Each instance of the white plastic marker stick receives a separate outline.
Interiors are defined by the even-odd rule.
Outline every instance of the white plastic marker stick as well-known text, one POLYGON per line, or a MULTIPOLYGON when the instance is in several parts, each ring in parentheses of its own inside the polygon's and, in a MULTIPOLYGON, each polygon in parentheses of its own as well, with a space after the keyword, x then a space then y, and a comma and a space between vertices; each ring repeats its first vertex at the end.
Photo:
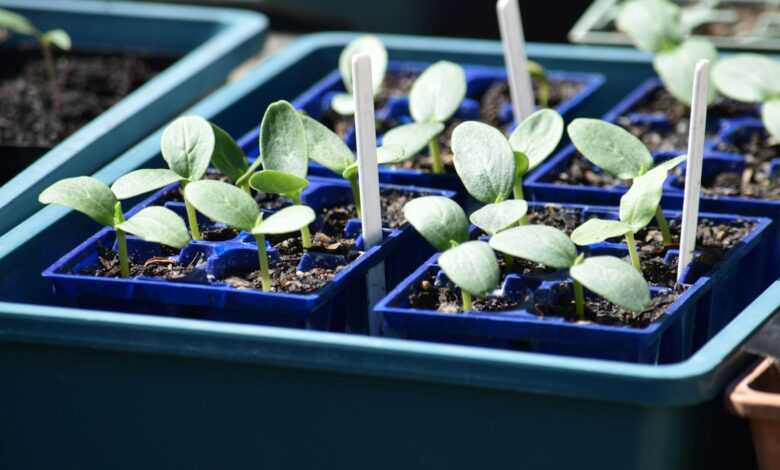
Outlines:
POLYGON ((534 112, 535 103, 530 75, 529 76, 524 36, 519 6, 517 0, 498 0, 496 6, 506 65, 515 123, 520 123, 534 112))
MULTIPOLYGON (((365 251, 382 241, 382 227, 376 146, 376 139, 371 68, 371 60, 369 54, 358 54, 352 59, 353 85, 355 104, 355 123, 357 143, 359 190, 362 205, 361 218, 365 251)), ((386 289, 384 271, 384 263, 380 263, 367 273, 367 296, 371 308, 385 295, 386 289)), ((369 329, 372 336, 379 333, 380 323, 369 309, 369 329)))
POLYGON ((677 282, 681 283, 684 270, 693 259, 697 231, 703 157, 707 110, 709 79, 709 60, 703 59, 698 62, 696 67, 693 85, 693 99, 692 103, 689 130, 688 151, 686 165, 686 174, 680 245, 678 261, 677 282))

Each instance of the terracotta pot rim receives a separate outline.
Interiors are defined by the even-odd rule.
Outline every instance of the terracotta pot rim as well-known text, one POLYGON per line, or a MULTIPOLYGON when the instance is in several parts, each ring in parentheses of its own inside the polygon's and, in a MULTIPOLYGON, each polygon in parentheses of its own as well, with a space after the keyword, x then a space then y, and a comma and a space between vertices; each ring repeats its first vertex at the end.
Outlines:
POLYGON ((749 418, 780 420, 780 390, 776 393, 761 391, 750 386, 776 362, 770 358, 766 358, 745 373, 731 384, 726 395, 727 404, 731 412, 737 415, 749 418))

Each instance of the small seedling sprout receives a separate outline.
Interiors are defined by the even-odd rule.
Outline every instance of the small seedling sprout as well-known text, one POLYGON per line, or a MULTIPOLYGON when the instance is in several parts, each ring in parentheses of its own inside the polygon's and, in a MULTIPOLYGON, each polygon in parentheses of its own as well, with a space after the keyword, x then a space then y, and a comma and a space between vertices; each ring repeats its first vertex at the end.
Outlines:
POLYGON ((72 42, 70 36, 63 29, 54 29, 49 31, 43 32, 34 26, 28 19, 23 16, 8 10, 0 9, 0 29, 4 29, 17 34, 34 37, 40 46, 44 59, 46 71, 50 85, 54 112, 59 112, 61 105, 61 101, 60 92, 56 76, 56 70, 51 47, 52 45, 62 50, 70 50, 72 46, 72 42))
POLYGON ((129 219, 125 220, 120 201, 108 186, 94 178, 83 176, 63 179, 53 184, 40 194, 39 201, 44 204, 58 204, 83 213, 100 224, 111 227, 115 229, 121 277, 129 277, 130 273, 126 237, 127 232, 143 240, 158 243, 180 249, 188 243, 190 238, 183 220, 171 210, 161 207, 146 207, 129 219))
POLYGON ((613 256, 596 256, 587 258, 582 254, 578 254, 575 244, 562 232, 555 228, 542 225, 526 225, 501 232, 491 238, 489 244, 496 251, 556 269, 568 269, 573 282, 576 315, 579 320, 584 320, 585 307, 583 286, 618 306, 636 312, 644 310, 650 302, 650 290, 642 275, 625 262, 613 256))
POLYGON ((439 259, 438 264, 451 281, 461 289, 464 312, 473 309, 472 300, 473 296, 486 295, 497 288, 500 277, 500 270, 495 255, 486 242, 478 241, 469 241, 469 224, 463 209, 451 199, 440 196, 427 196, 412 200, 404 206, 404 216, 415 229, 437 250, 442 253, 439 259))
MULTIPOLYGON (((653 65, 668 91, 681 102, 690 106, 692 99, 692 83, 696 64, 702 59, 717 60, 717 49, 709 41, 699 38, 688 38, 690 32, 702 19, 701 15, 686 16, 680 6, 668 0, 630 0, 623 5, 617 18, 617 28, 628 35, 638 49, 654 54, 653 65)), ((713 86, 709 94, 709 101, 714 100, 716 94, 713 86)))
POLYGON ((766 56, 755 54, 739 54, 719 60, 713 69, 713 80, 716 87, 723 95, 741 102, 761 104, 761 117, 766 130, 775 141, 780 141, 780 83, 778 79, 780 75, 780 63, 766 56))
POLYGON ((387 146, 401 147, 406 158, 414 158, 427 144, 432 164, 432 172, 438 174, 443 173, 443 166, 440 153, 439 136, 445 129, 445 124, 457 111, 466 94, 466 82, 465 73, 462 67, 454 63, 446 61, 439 61, 428 67, 415 81, 409 94, 409 107, 414 123, 407 124, 391 130, 384 135, 383 144, 387 146))
POLYGON ((256 240, 262 287, 263 291, 271 291, 271 282, 265 238, 268 235, 279 235, 301 231, 314 221, 316 216, 310 207, 302 205, 289 206, 264 219, 263 215, 254 199, 243 190, 235 186, 218 181, 204 180, 191 183, 184 188, 185 196, 199 211, 211 219, 225 224, 231 227, 251 233, 256 240))
POLYGON ((337 93, 332 99, 331 106, 334 111, 342 115, 353 115, 355 111, 354 105, 352 67, 352 58, 360 54, 368 54, 371 58, 371 64, 373 92, 375 97, 381 91, 387 67, 388 59, 387 51, 379 38, 372 35, 364 35, 350 42, 340 55, 339 60, 339 70, 347 93, 337 93))
MULTIPOLYGON (((652 178, 645 179, 643 186, 649 185, 654 198, 657 190, 659 202, 663 183, 666 174, 684 160, 684 156, 673 158, 655 166, 651 154, 640 140, 624 129, 616 125, 595 119, 579 118, 569 124, 567 131, 574 145, 583 156, 609 174, 621 179, 634 179, 655 171, 652 178)), ((671 232, 660 205, 657 201, 655 207, 655 217, 663 238, 664 245, 671 246, 673 242, 671 232)), ((633 193, 638 195, 639 187, 633 193)))

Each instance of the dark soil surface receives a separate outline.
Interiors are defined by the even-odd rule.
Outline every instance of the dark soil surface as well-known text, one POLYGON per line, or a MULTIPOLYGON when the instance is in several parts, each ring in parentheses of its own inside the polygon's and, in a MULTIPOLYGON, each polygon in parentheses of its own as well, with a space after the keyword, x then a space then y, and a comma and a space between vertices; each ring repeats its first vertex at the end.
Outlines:
MULTIPOLYGON (((769 137, 756 132, 737 140, 733 143, 720 142, 717 150, 743 155, 745 159, 745 168, 740 172, 721 172, 702 182, 702 191, 708 196, 740 196, 764 199, 776 200, 780 199, 780 175, 772 175, 771 166, 771 160, 780 157, 780 145, 769 137)), ((678 175, 678 181, 684 185, 684 175, 678 175)))
POLYGON ((548 176, 548 180, 553 183, 583 186, 612 187, 622 185, 627 185, 624 181, 614 177, 607 173, 603 172, 599 169, 577 151, 570 160, 567 168, 552 175, 548 176))
POLYGON ((122 53, 118 55, 94 54, 78 51, 64 53, 55 51, 56 73, 60 95, 59 110, 54 109, 51 87, 40 51, 36 49, 22 49, 0 48, 0 61, 3 65, 0 71, 0 145, 10 145, 40 147, 52 147, 77 130, 173 63, 175 58, 122 53))
MULTIPOLYGON (((197 265, 205 261, 202 257, 196 257, 187 265, 178 264, 173 258, 179 252, 163 246, 163 251, 167 256, 152 257, 143 263, 135 263, 130 260, 130 273, 131 277, 141 276, 158 278, 171 281, 181 280, 191 274, 197 265)), ((120 277, 120 266, 117 254, 112 250, 100 247, 99 251, 98 266, 84 270, 79 274, 86 275, 93 275, 97 277, 120 277)))
MULTIPOLYGON (((511 103, 511 99, 508 82, 496 82, 489 87, 482 96, 480 100, 481 109, 480 112, 480 120, 495 127, 500 126, 499 116, 500 110, 505 103, 511 103)), ((584 88, 584 83, 564 80, 556 80, 550 82, 550 87, 548 107, 553 109, 557 107, 562 103, 572 98, 584 88)), ((534 79, 533 84, 534 93, 538 102, 539 94, 539 81, 534 79)))
MULTIPOLYGON (((451 283, 441 287, 435 286, 435 277, 434 273, 428 273, 413 292, 408 296, 412 308, 437 311, 445 313, 462 313, 462 300, 458 289, 451 283)), ((474 311, 497 312, 517 309, 522 303, 507 297, 488 296, 483 298, 473 298, 473 307, 474 311)))
POLYGON ((535 207, 530 208, 527 215, 529 224, 548 225, 563 231, 568 235, 578 226, 583 222, 581 214, 578 209, 568 208, 564 208, 554 204, 548 204, 541 208, 535 207))
MULTIPOLYGON (((403 206, 408 202, 420 196, 420 194, 412 191, 403 191, 392 189, 386 189, 381 191, 380 198, 380 205, 382 213, 382 224, 384 228, 398 228, 406 224, 406 221, 403 214, 403 206)), ((325 226, 322 231, 329 235, 341 235, 348 220, 358 218, 354 204, 350 203, 345 205, 336 206, 322 210, 321 215, 325 226)))

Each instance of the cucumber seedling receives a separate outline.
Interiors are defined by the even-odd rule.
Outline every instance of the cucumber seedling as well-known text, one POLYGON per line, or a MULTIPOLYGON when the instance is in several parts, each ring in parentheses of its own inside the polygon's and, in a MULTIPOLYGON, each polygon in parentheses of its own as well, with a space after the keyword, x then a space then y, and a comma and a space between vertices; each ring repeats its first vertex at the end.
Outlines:
POLYGON ((720 93, 736 101, 761 104, 761 115, 764 126, 771 137, 776 141, 780 140, 780 84, 777 79, 780 75, 780 63, 768 57, 757 54, 739 54, 722 59, 716 63, 713 69, 713 81, 720 93))
MULTIPOLYGON (((686 14, 680 6, 668 0, 630 0, 623 5, 617 18, 617 28, 628 35, 638 49, 653 54, 653 65, 668 91, 678 100, 690 107, 692 99, 693 80, 696 64, 702 59, 708 59, 714 63, 718 55, 716 48, 709 41, 699 38, 688 38, 691 30, 706 19, 696 10, 686 14)), ((717 94, 712 86, 709 91, 708 101, 712 102, 717 94)))
POLYGON ((215 221, 223 223, 231 227, 251 233, 256 240, 262 287, 262 291, 270 291, 272 286, 269 269, 269 264, 265 239, 266 235, 278 235, 302 231, 315 220, 315 213, 309 206, 295 205, 284 208, 265 219, 255 200, 245 191, 235 186, 218 181, 203 180, 190 183, 184 188, 185 198, 189 200, 198 211, 215 221))
POLYGON ((336 94, 331 101, 331 107, 336 113, 348 116, 354 114, 355 110, 354 105, 352 69, 352 58, 359 54, 368 54, 371 59, 371 70, 373 95, 375 96, 381 91, 387 67, 388 59, 387 51, 379 38, 372 35, 364 35, 350 42, 341 53, 338 62, 339 70, 346 92, 336 94))
MULTIPOLYGON (((641 141, 629 132, 618 126, 598 119, 579 118, 570 123, 567 129, 570 138, 577 149, 584 157, 607 173, 617 178, 625 180, 638 178, 649 173, 653 173, 651 177, 644 180, 641 187, 635 189, 631 197, 642 197, 648 199, 640 201, 643 208, 653 205, 657 223, 662 234, 664 246, 670 246, 673 242, 671 233, 660 204, 660 198, 664 179, 669 171, 685 160, 685 156, 676 157, 661 163, 654 167, 654 162, 650 153, 641 141), (643 195, 640 190, 649 192, 643 195)), ((621 198, 621 208, 624 203, 621 198)))
POLYGON ((28 19, 23 16, 8 10, 0 9, 0 29, 4 29, 14 33, 33 37, 38 43, 41 49, 44 60, 46 72, 50 86, 52 98, 52 105, 55 112, 59 112, 61 105, 60 89, 57 81, 55 64, 53 59, 52 46, 67 51, 71 49, 72 43, 71 39, 67 32, 62 29, 54 29, 49 31, 43 32, 33 25, 28 19))
POLYGON ((496 251, 556 269, 568 269, 569 275, 572 278, 576 313, 578 320, 585 320, 585 303, 583 286, 598 295, 618 306, 634 312, 640 312, 650 304, 650 292, 649 287, 643 276, 630 265, 616 257, 610 256, 601 256, 587 257, 583 254, 578 254, 575 244, 561 231, 552 227, 541 225, 526 225, 519 227, 515 227, 497 234, 490 239, 489 246, 496 251))
POLYGON ((469 224, 463 209, 451 199, 440 196, 427 196, 412 200, 404 206, 404 217, 441 254, 438 261, 440 267, 452 282, 461 289, 462 307, 463 312, 473 310, 473 296, 486 295, 497 288, 500 278, 500 270, 494 252, 485 241, 469 241, 469 224))
POLYGON ((189 242, 190 238, 183 220, 171 210, 161 207, 146 207, 127 220, 125 220, 120 201, 108 186, 94 178, 83 176, 60 180, 43 191, 39 196, 39 202, 46 204, 58 204, 85 214, 99 224, 111 227, 115 230, 120 268, 120 276, 129 277, 130 273, 126 237, 127 232, 143 240, 169 246, 180 249, 189 242))
POLYGON ((414 82, 409 95, 409 108, 414 122, 396 127, 385 134, 382 141, 384 145, 401 147, 406 158, 414 158, 427 144, 432 164, 432 173, 441 174, 444 170, 440 152, 439 137, 445 128, 445 124, 457 111, 466 94, 467 87, 465 73, 462 67, 457 64, 446 61, 439 61, 428 67, 414 82))

